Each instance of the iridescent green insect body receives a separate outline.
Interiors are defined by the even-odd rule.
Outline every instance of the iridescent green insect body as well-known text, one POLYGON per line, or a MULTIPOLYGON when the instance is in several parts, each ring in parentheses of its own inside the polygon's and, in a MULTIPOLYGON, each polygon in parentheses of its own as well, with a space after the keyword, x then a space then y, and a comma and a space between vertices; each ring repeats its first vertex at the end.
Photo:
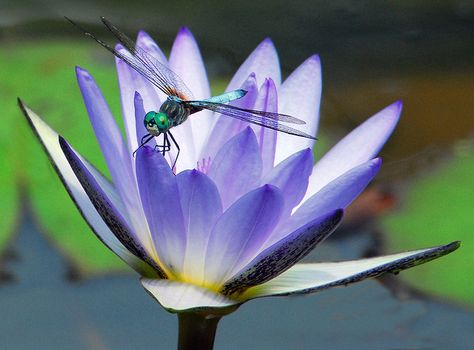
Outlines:
POLYGON ((109 51, 122 60, 160 90, 168 96, 158 112, 150 111, 144 116, 144 125, 148 132, 141 140, 140 148, 154 137, 163 134, 163 144, 156 147, 163 155, 171 149, 170 138, 178 151, 174 163, 178 160, 180 149, 170 130, 184 122, 192 114, 204 110, 208 110, 257 125, 300 137, 316 140, 316 138, 297 129, 285 125, 280 123, 306 124, 305 122, 289 115, 241 108, 226 104, 242 97, 248 92, 240 89, 202 100, 194 100, 191 93, 179 76, 172 71, 163 63, 135 43, 106 19, 102 17, 102 21, 123 46, 124 50, 117 50, 81 27, 72 21, 68 19, 74 25, 109 51))
MULTIPOLYGON (((170 131, 172 127, 182 124, 192 114, 201 111, 203 108, 191 105, 187 101, 175 96, 168 96, 166 100, 161 106, 159 112, 149 111, 144 118, 144 125, 149 134, 145 135, 142 139, 140 147, 147 143, 152 137, 156 137, 163 134, 163 145, 157 147, 164 154, 170 150, 170 144, 169 137, 178 149, 178 156, 180 150, 179 146, 170 131)), ((203 100, 201 102, 216 103, 227 103, 245 96, 247 91, 240 89, 226 93, 203 100)))

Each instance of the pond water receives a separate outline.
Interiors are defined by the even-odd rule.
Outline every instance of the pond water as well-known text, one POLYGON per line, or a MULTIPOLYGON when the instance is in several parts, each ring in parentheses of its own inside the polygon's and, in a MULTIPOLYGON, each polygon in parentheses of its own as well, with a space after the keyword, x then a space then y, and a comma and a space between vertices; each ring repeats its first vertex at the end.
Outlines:
MULTIPOLYGON (((35 226, 31 216, 27 214, 3 264, 4 269, 11 277, 11 281, 0 284, 0 310, 4 316, 0 318, 0 338, 3 349, 99 349, 174 349, 176 344, 177 324, 175 316, 165 312, 141 287, 135 274, 110 275, 74 282, 69 279, 69 263, 35 226)), ((260 299, 244 304, 241 308, 221 321, 216 340, 216 349, 309 349, 322 348, 343 350, 366 349, 441 349, 466 350, 474 341, 473 314, 460 308, 426 299, 413 298, 405 301, 397 300, 378 282, 372 280, 344 288, 338 288, 304 297, 260 299)), ((362 233, 342 240, 327 242, 319 249, 321 253, 309 258, 352 258, 373 243, 368 235, 362 233)))

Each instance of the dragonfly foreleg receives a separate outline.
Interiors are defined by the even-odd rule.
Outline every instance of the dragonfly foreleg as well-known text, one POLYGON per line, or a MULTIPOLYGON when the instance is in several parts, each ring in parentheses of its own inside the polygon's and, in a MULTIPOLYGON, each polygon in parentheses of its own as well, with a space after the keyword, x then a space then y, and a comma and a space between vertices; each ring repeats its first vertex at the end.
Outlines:
POLYGON ((141 138, 140 145, 143 145, 147 143, 151 138, 150 138, 147 140, 148 137, 152 135, 151 134, 147 134, 145 135, 141 138))
POLYGON ((155 136, 148 134, 147 134, 142 137, 140 146, 132 153, 133 158, 134 157, 137 151, 152 139, 155 136))

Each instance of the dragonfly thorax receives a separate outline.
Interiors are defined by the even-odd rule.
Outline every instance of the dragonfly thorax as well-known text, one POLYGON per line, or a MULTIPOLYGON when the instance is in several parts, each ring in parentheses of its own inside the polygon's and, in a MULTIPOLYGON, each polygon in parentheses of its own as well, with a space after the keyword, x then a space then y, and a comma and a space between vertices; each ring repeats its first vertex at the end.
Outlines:
POLYGON ((160 108, 160 112, 161 112, 167 115, 170 121, 170 128, 181 124, 188 118, 192 111, 189 107, 185 105, 182 100, 174 96, 169 96, 163 103, 160 108))
POLYGON ((160 111, 161 112, 150 111, 145 115, 144 120, 144 124, 148 132, 152 135, 157 136, 164 132, 168 131, 171 126, 170 120, 166 114, 160 111))

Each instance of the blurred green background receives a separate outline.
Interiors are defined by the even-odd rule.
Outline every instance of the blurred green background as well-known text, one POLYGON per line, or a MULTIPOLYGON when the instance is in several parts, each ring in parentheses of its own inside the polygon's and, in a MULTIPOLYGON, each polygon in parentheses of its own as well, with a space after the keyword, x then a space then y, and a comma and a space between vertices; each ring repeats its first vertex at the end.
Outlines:
POLYGON ((16 98, 20 97, 102 171, 106 171, 75 80, 74 67, 78 65, 90 71, 96 79, 116 117, 120 121, 120 104, 113 57, 78 32, 62 16, 67 15, 110 41, 110 36, 100 25, 99 15, 104 15, 132 36, 141 28, 153 36, 163 50, 168 53, 175 34, 181 25, 189 26, 199 43, 214 92, 222 91, 231 75, 260 41, 269 35, 277 46, 284 77, 314 52, 320 54, 323 67, 323 89, 320 136, 321 141, 316 148, 317 156, 359 123, 389 104, 399 99, 404 101, 402 119, 395 133, 382 152, 384 165, 370 192, 351 207, 345 227, 350 234, 351 229, 362 225, 379 242, 372 254, 414 249, 461 240, 463 247, 452 255, 401 274, 398 280, 405 281, 410 288, 465 305, 474 305, 474 237, 474 141, 474 3, 470 1, 292 1, 228 2, 142 1, 11 1, 0 0, 0 104, 1 108, 0 143, 0 211, 0 251, 7 251, 25 217, 25 203, 30 206, 37 226, 71 262, 81 277, 129 270, 93 236, 75 208, 17 107, 16 98))

